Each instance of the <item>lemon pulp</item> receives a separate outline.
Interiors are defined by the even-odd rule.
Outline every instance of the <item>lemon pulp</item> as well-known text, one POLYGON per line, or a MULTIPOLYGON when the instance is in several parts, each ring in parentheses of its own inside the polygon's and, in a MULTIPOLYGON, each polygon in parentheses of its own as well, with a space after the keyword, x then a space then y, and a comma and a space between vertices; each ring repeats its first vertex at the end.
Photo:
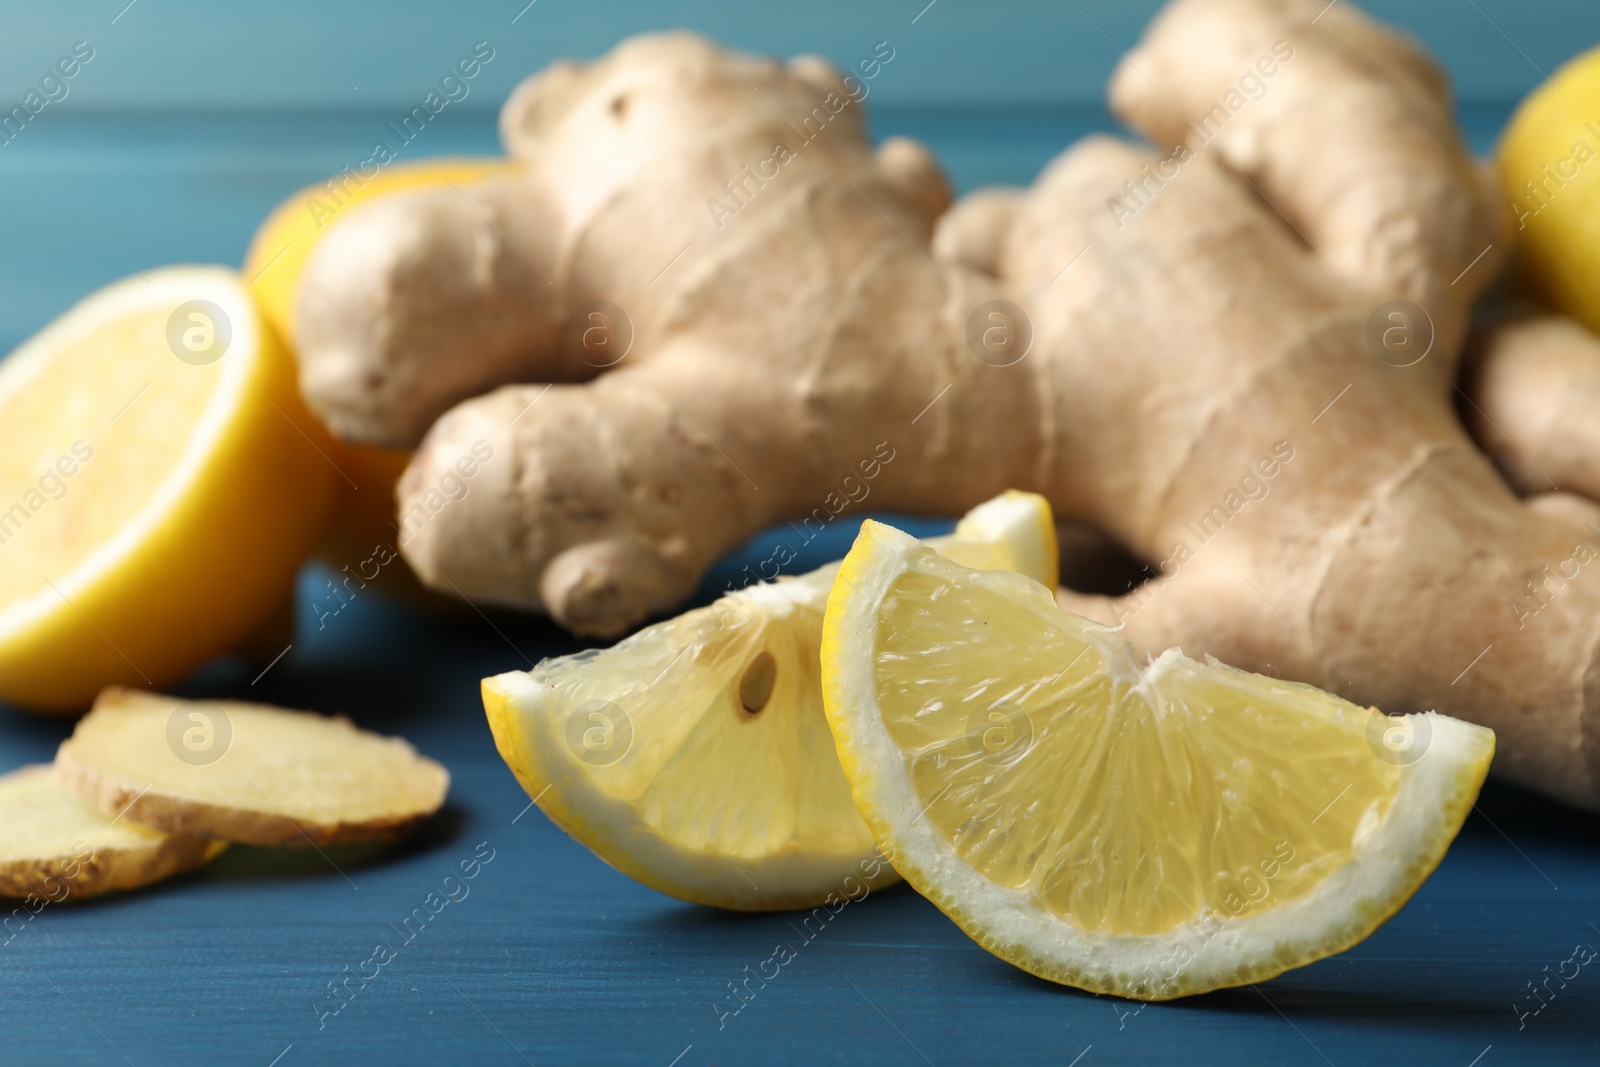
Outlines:
MULTIPOLYGON (((513 672, 484 680, 485 706, 500 752, 529 794, 554 821, 618 869, 659 890, 697 902, 748 910, 807 906, 896 878, 852 801, 822 705, 819 653, 824 609, 837 564, 803 576, 742 589, 713 603, 643 630, 613 647, 547 661, 528 672, 513 672)), ((1023 567, 1053 582, 1057 560, 1050 506, 1036 494, 1006 493, 968 512, 951 536, 935 539, 941 550, 977 566, 1023 567)))
POLYGON ((1051 591, 1017 573, 971 571, 892 528, 868 521, 841 567, 824 618, 821 662, 825 708, 853 796, 884 854, 901 874, 987 949, 1038 976, 1096 991, 1158 1000, 1256 981, 1336 952, 1362 939, 1400 908, 1440 861, 1470 808, 1493 756, 1493 732, 1433 713, 1390 718, 1312 688, 1187 659, 1176 649, 1142 665, 1118 633, 1060 609, 1051 591), (1389 746, 1394 733, 1414 736, 1416 745, 1389 746))
POLYGON ((1158 934, 1208 909, 1238 916, 1300 895, 1350 858, 1360 828, 1382 819, 1399 786, 1399 767, 1373 758, 1363 725, 1371 713, 1323 693, 1232 678, 1231 673, 1170 659, 1147 677, 1126 649, 1098 638, 1086 621, 1058 610, 1051 598, 991 574, 985 582, 932 556, 896 581, 883 605, 881 639, 875 654, 879 707, 891 738, 905 751, 918 795, 963 860, 997 884, 1029 892, 1049 911, 1084 928, 1119 934, 1158 934))
POLYGON ((0 604, 44 591, 137 517, 150 501, 150 472, 172 471, 190 445, 196 412, 206 407, 222 376, 222 360, 197 367, 173 357, 166 340, 167 316, 154 308, 126 313, 95 325, 54 352, 48 372, 19 375, 0 392, 0 422, 9 437, 0 454, 0 522, 4 552, 13 565, 0 567, 0 604))

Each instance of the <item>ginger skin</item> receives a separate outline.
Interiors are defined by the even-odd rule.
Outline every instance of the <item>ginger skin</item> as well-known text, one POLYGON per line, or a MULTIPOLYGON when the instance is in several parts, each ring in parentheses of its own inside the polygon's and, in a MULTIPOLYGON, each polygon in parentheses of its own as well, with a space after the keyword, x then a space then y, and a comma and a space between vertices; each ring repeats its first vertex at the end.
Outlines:
MULTIPOLYGON (((1038 398, 970 386, 990 369, 966 352, 961 332, 972 307, 1001 295, 993 279, 957 271, 948 281, 931 267, 926 246, 950 193, 926 149, 897 138, 873 152, 841 75, 821 61, 724 57, 697 35, 635 38, 593 65, 559 64, 522 85, 503 108, 502 137, 527 177, 391 197, 355 210, 318 244, 301 287, 296 333, 310 403, 345 438, 392 445, 423 443, 399 489, 401 524, 419 503, 424 509, 401 548, 426 584, 491 602, 545 610, 581 633, 614 634, 684 599, 709 563, 767 524, 821 510, 845 478, 916 440, 917 463, 898 464, 896 498, 933 510, 986 500, 991 471, 961 468, 965 442, 911 423, 946 385, 960 424, 1038 425, 1038 398), (565 328, 569 311, 600 298, 624 308, 635 333, 626 359, 600 373, 565 328), (430 516, 425 498, 478 441, 493 452, 464 497, 430 516), (515 385, 466 401, 503 381, 581 382, 587 384, 515 385)), ((1027 467, 1037 432, 1011 441, 1004 469, 1027 467)))
POLYGON ((1480 357, 1474 363, 1466 392, 1475 401, 1464 410, 1470 428, 1516 488, 1526 494, 1559 492, 1580 494, 1589 500, 1600 500, 1600 419, 1596 418, 1596 398, 1600 396, 1600 340, 1574 320, 1552 315, 1530 315, 1495 324, 1479 341, 1480 357))
POLYGON ((897 458, 873 484, 873 508, 954 514, 1009 486, 1045 493, 1061 516, 1098 525, 1163 573, 1122 600, 1062 594, 1069 606, 1114 622, 1151 655, 1175 645, 1400 712, 1433 707, 1498 731, 1500 774, 1575 803, 1600 807, 1600 566, 1529 598, 1529 584, 1573 557, 1583 503, 1521 501, 1466 432, 1452 402, 1470 306, 1499 266, 1500 224, 1452 121, 1445 80, 1418 48, 1349 5, 1312 0, 1177 0, 1155 22, 1112 81, 1112 106, 1158 150, 1095 136, 1064 152, 1028 190, 976 192, 942 217, 942 186, 924 150, 897 141, 872 154, 852 102, 797 148, 796 127, 845 87, 819 62, 728 57, 687 35, 634 39, 593 65, 562 64, 523 84, 502 113, 503 140, 528 173, 515 187, 439 190, 354 210, 314 253, 301 293, 297 337, 312 405, 345 437, 411 444, 435 417, 399 490, 402 518, 476 441, 494 449, 466 495, 437 510, 403 549, 426 583, 479 600, 542 609, 579 632, 612 635, 683 598, 712 560, 765 526, 810 515, 886 440, 897 458), (625 308, 636 334, 628 358, 599 375, 558 342, 569 309, 601 297, 625 308), (1019 304, 1033 328, 1026 359, 997 367, 968 349, 969 319, 995 298, 1019 304), (1433 328, 1427 355, 1403 367, 1368 345, 1369 319, 1394 299, 1419 305, 1433 328), (794 156, 721 219, 706 207, 782 141, 794 156))

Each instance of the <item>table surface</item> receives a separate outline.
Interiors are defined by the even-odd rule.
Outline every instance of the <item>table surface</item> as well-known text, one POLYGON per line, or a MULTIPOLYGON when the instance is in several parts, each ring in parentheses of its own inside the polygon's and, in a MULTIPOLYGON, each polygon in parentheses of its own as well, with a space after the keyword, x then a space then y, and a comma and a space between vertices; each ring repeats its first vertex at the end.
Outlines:
MULTIPOLYGON (((136 894, 48 908, 18 928, 0 950, 5 1062, 306 1064, 323 1062, 603 1064, 1022 1063, 1416 1063, 1470 1065, 1593 1063, 1600 1059, 1600 974, 1549 981, 1544 1007, 1530 993, 1582 945, 1600 945, 1600 820, 1492 783, 1438 871, 1398 916, 1353 950, 1260 985, 1147 1007, 1039 982, 986 953, 917 894, 901 886, 847 907, 807 942, 790 915, 732 915, 667 899, 611 870, 533 810, 495 752, 476 692, 479 678, 580 647, 544 621, 505 614, 431 613, 368 595, 318 625, 310 604, 325 576, 313 566, 302 576, 299 627, 291 651, 253 685, 258 666, 228 660, 208 666, 182 689, 188 695, 239 696, 347 714, 369 728, 405 735, 452 771, 450 804, 420 836, 399 846, 285 853, 237 847, 204 871, 136 894), (449 904, 407 942, 396 928, 472 856, 490 856, 465 897, 449 904), (733 1016, 729 990, 785 942, 797 956, 733 1016), (327 987, 356 972, 382 941, 397 955, 334 1015, 327 987)), ((58 117, 0 156, 0 350, 6 350, 88 290, 121 274, 171 261, 238 261, 255 222, 289 191, 350 161, 382 124, 378 115, 350 114, 140 118, 58 117)), ((946 160, 960 185, 1027 181, 1062 144, 1109 121, 1100 112, 901 112, 878 114, 875 129, 924 137, 946 160)), ((0 769, 49 759, 69 725, 0 712, 0 769)), ((492 124, 474 117, 430 131, 429 153, 493 150, 492 124)), ((1481 106, 1465 118, 1484 148, 1509 108, 1481 106)), ((852 522, 807 548, 816 563, 848 544, 852 522)), ((735 558, 705 585, 715 589, 741 565, 735 558)))

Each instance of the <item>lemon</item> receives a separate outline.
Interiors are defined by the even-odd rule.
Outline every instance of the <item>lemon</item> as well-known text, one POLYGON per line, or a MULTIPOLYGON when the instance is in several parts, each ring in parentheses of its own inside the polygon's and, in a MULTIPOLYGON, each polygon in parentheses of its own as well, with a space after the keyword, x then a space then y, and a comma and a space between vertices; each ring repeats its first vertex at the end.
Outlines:
POLYGON ((336 480, 330 515, 314 555, 331 570, 341 573, 340 578, 359 575, 363 592, 368 587, 413 604, 438 609, 459 603, 425 589, 398 551, 402 541, 396 519, 396 487, 409 462, 410 452, 336 441, 331 453, 345 477, 336 480))
POLYGON ((335 472, 325 454, 326 439, 298 400, 293 364, 235 271, 214 267, 172 267, 121 281, 83 300, 0 363, 0 699, 40 709, 79 710, 109 683, 156 686, 176 681, 202 662, 243 642, 290 594, 294 575, 321 528, 335 472))
POLYGON ((345 218, 353 206, 392 194, 450 183, 462 185, 516 169, 513 161, 492 157, 445 157, 389 166, 369 177, 347 172, 298 191, 272 211, 252 239, 243 272, 268 318, 285 338, 293 338, 293 309, 299 280, 308 259, 322 235, 345 218))
MULTIPOLYGON (((512 160, 490 157, 444 157, 388 166, 370 177, 346 173, 297 191, 271 212, 253 237, 243 270, 264 313, 292 347, 294 302, 304 266, 321 237, 347 217, 352 207, 389 195, 446 184, 464 185, 517 168, 512 160)), ((337 479, 330 520, 316 554, 336 570, 368 559, 377 545, 395 545, 395 487, 409 460, 409 452, 335 441, 329 453, 347 477, 337 479)), ((378 578, 382 590, 411 600, 432 603, 443 600, 425 590, 404 563, 387 565, 378 578)))
POLYGON ((842 565, 826 611, 822 651, 823 695, 843 769, 865 820, 896 869, 986 949, 1037 976, 1096 992, 1161 1000, 1261 980, 1357 943, 1398 910, 1439 862, 1477 794, 1494 750, 1492 731, 1431 713, 1391 719, 1315 689, 1187 659, 1174 649, 1144 666, 1116 632, 1059 609, 1050 590, 1019 574, 970 571, 887 526, 868 521, 842 565))
MULTIPOLYGON (((653 888, 681 899, 739 910, 801 908, 854 896, 896 879, 853 804, 822 709, 819 670, 820 627, 835 564, 802 577, 752 586, 643 630, 613 647, 545 661, 529 672, 510 672, 483 681, 484 703, 498 749, 527 792, 553 821, 616 868, 653 888)), ((1051 510, 1042 497, 1012 491, 973 510, 948 538, 936 539, 943 551, 979 566, 1031 567, 1034 577, 1054 584, 1057 561, 1051 510)))
POLYGON ((1600 189, 1600 49, 1592 50, 1569 62, 1523 101, 1504 133, 1498 156, 1498 179, 1511 210, 1520 263, 1529 280, 1554 307, 1582 321, 1591 331, 1600 331, 1600 189))

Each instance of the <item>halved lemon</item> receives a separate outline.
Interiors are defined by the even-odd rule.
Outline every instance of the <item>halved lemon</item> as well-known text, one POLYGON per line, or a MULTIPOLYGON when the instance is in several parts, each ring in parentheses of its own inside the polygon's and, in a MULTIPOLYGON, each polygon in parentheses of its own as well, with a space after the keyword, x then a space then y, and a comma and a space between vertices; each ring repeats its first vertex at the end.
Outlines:
POLYGON ((1173 649, 1147 665, 1111 630, 1058 608, 1050 590, 1019 574, 970 571, 893 528, 868 521, 840 569, 824 622, 822 668, 826 712, 857 804, 886 856, 900 873, 986 949, 1037 976, 1096 992, 1159 1000, 1261 980, 1358 943, 1398 910, 1437 865, 1473 803, 1494 752, 1492 731, 1433 713, 1391 718, 1312 688, 1187 659, 1173 649))
POLYGON ((335 473, 321 432, 298 398, 294 366, 236 272, 219 267, 171 267, 121 281, 83 300, 0 363, 0 671, 0 699, 43 709, 80 710, 107 684, 158 686, 176 681, 210 657, 241 645, 292 593, 293 577, 320 530, 335 473))
MULTIPOLYGON (((482 697, 499 752, 530 795, 553 821, 616 868, 653 888, 681 899, 739 910, 797 909, 856 895, 896 879, 854 806, 822 711, 819 665, 822 616, 836 564, 801 577, 752 586, 643 630, 609 649, 587 651, 484 680, 482 697)), ((1027 567, 1036 579, 1054 584, 1057 561, 1053 520, 1047 502, 1035 495, 1011 491, 973 510, 949 537, 934 540, 940 550, 979 566, 1027 567)))

